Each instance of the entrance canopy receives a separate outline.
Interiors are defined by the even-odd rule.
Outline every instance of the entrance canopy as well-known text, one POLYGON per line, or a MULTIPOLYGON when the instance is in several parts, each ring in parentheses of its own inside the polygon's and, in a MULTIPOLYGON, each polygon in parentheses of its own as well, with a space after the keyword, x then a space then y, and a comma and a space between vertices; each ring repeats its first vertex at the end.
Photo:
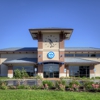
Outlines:
POLYGON ((9 60, 4 62, 3 64, 7 65, 11 65, 22 64, 20 65, 24 64, 31 65, 29 64, 33 65, 37 63, 37 58, 19 58, 21 59, 9 60))
POLYGON ((50 63, 63 64, 65 63, 60 61, 54 60, 46 60, 42 62, 38 62, 38 64, 50 63))
POLYGON ((100 62, 92 60, 82 59, 84 58, 78 58, 72 57, 74 58, 70 57, 66 57, 68 58, 65 58, 65 63, 68 64, 100 64, 100 62))

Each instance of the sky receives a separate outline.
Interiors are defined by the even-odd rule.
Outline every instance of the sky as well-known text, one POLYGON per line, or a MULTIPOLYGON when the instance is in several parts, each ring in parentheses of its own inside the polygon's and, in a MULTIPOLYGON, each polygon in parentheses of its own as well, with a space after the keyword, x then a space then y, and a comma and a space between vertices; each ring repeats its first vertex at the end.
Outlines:
POLYGON ((71 37, 70 40, 66 40, 65 43, 65 47, 91 47, 100 48, 100 0, 0 0, 0 49, 12 47, 37 47, 37 40, 33 40, 29 32, 29 29, 34 28, 42 28, 53 27, 66 28, 70 28, 74 29, 71 37))

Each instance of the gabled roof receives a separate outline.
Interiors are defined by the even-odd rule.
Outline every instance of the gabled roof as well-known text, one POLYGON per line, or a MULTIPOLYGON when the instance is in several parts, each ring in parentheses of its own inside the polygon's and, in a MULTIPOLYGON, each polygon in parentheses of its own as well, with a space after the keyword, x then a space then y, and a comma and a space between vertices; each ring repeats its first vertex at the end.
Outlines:
POLYGON ((71 57, 66 57, 65 59, 65 63, 70 64, 100 64, 100 62, 92 60, 89 60, 81 58, 71 57))
POLYGON ((19 64, 24 63, 24 64, 28 63, 35 64, 37 63, 37 58, 20 58, 22 59, 9 60, 2 63, 5 64, 19 64))

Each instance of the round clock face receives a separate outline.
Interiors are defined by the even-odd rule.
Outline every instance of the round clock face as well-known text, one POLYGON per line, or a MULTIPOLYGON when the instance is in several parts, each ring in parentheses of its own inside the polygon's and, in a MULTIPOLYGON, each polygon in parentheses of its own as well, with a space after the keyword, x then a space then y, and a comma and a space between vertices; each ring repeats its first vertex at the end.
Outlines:
POLYGON ((50 34, 46 36, 44 40, 45 46, 48 48, 52 48, 56 46, 58 41, 58 37, 52 34, 50 34))
POLYGON ((54 58, 55 55, 54 52, 50 51, 47 55, 48 58, 50 59, 54 58))

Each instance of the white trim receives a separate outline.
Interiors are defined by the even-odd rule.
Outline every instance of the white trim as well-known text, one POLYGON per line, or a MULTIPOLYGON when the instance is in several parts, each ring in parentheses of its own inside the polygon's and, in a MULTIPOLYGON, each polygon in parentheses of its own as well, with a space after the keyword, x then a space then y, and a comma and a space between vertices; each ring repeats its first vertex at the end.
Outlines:
POLYGON ((66 77, 66 73, 59 73, 59 78, 62 77, 66 77))
POLYGON ((69 73, 67 73, 67 77, 69 77, 69 73))
POLYGON ((38 49, 38 51, 43 51, 43 49, 38 49))
POLYGON ((13 77, 13 74, 8 74, 8 77, 11 78, 13 77))
POLYGON ((59 51, 65 51, 65 49, 59 49, 59 51))
POLYGON ((90 74, 90 78, 95 77, 95 74, 90 74))
POLYGON ((43 79, 43 73, 38 73, 38 75, 40 75, 43 79))

